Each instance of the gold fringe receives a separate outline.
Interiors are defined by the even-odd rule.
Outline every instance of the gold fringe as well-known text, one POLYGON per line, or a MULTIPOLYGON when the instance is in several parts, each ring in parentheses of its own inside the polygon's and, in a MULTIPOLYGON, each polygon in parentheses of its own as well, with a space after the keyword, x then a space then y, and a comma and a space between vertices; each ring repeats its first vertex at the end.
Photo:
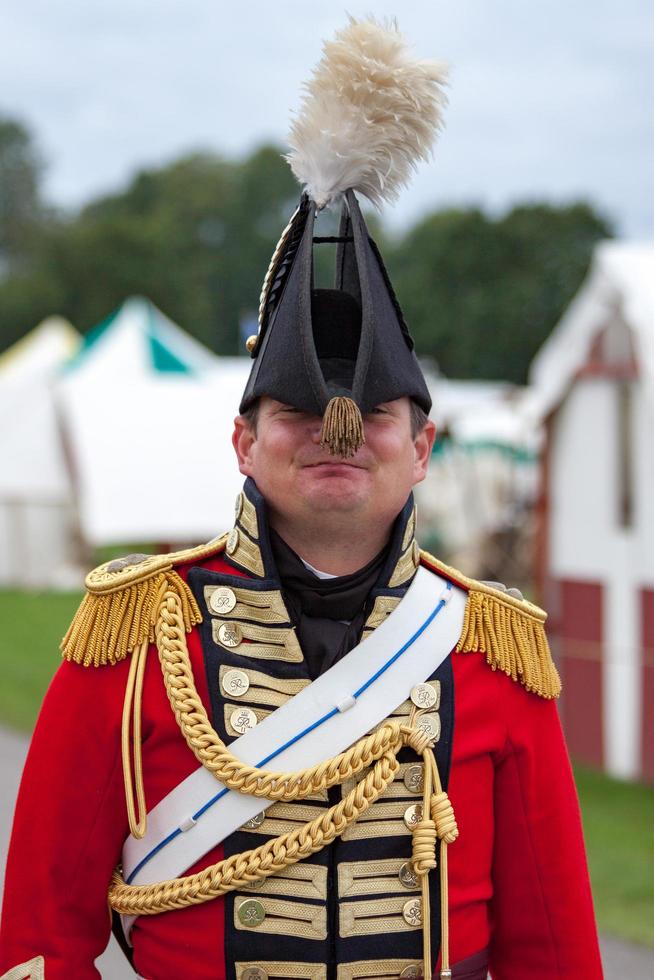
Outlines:
POLYGON ((85 666, 102 666, 123 660, 145 641, 154 642, 157 613, 164 593, 170 589, 179 596, 186 633, 202 620, 201 612, 189 587, 173 569, 164 569, 143 580, 126 585, 111 592, 86 594, 61 644, 63 658, 85 666))
POLYGON ((365 441, 362 416, 359 408, 352 399, 337 395, 330 400, 324 412, 320 440, 320 444, 323 448, 327 448, 330 454, 346 458, 353 456, 365 441))
POLYGON ((541 616, 533 615, 523 607, 529 605, 508 597, 505 601, 501 594, 472 588, 468 594, 462 634, 456 648, 457 652, 481 652, 486 654, 486 660, 493 670, 499 669, 515 680, 519 681, 527 690, 547 699, 558 697, 561 690, 560 678, 552 659, 541 616))

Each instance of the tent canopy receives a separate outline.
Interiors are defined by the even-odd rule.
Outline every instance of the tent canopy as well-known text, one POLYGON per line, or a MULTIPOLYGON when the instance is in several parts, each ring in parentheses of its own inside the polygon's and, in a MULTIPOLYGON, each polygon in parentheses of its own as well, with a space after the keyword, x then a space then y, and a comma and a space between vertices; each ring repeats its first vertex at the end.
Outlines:
POLYGON ((618 317, 629 328, 644 380, 650 387, 654 387, 654 244, 608 241, 596 246, 588 275, 581 288, 560 321, 532 361, 529 380, 532 388, 531 411, 543 419, 564 399, 578 369, 587 361, 591 346, 599 332, 618 317))
POLYGON ((58 317, 49 317, 0 356, 0 416, 5 422, 0 429, 0 499, 51 501, 70 497, 69 480, 64 460, 52 397, 52 386, 61 367, 79 346, 80 337, 68 321, 58 317))
POLYGON ((91 333, 60 379, 58 393, 70 448, 82 530, 87 541, 94 545, 157 542, 173 545, 209 539, 232 523, 234 499, 242 482, 230 441, 233 420, 251 363, 247 358, 220 359, 180 329, 145 298, 131 298, 91 333))

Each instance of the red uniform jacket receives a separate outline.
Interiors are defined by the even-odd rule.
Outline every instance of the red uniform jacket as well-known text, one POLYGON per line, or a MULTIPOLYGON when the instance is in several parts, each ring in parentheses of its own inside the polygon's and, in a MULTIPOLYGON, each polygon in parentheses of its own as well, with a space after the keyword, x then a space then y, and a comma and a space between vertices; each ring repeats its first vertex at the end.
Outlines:
MULTIPOLYGON (((595 980, 602 977, 577 799, 555 704, 531 693, 502 673, 491 670, 481 653, 452 653, 456 718, 449 792, 461 835, 449 848, 450 956, 454 964, 489 946, 493 980, 595 980)), ((93 962, 105 948, 111 931, 106 889, 128 831, 125 808, 120 745, 121 713, 129 663, 124 661, 114 666, 89 668, 63 663, 47 693, 32 741, 19 795, 7 868, 0 946, 0 974, 19 964, 43 955, 46 980, 83 980, 99 976, 93 962)), ((225 976, 222 897, 202 905, 137 919, 132 934, 136 968, 147 980, 219 980, 225 976)), ((153 806, 198 765, 179 732, 166 696, 156 652, 153 648, 147 662, 143 700, 143 765, 148 809, 153 806)), ((189 633, 188 644, 200 696, 209 706, 198 630, 189 633)), ((218 847, 189 871, 196 871, 222 858, 218 847)), ((218 557, 203 564, 219 571, 225 563, 218 557)))

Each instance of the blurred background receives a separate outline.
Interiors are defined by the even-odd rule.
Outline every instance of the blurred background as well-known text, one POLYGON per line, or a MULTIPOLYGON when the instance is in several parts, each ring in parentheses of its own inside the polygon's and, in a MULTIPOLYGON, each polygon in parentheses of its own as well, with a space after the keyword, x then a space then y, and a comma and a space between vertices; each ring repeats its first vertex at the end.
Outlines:
MULTIPOLYGON (((473 576, 517 586, 549 611, 549 634, 565 687, 560 707, 577 776, 608 977, 654 977, 654 393, 654 115, 653 7, 645 0, 601 0, 526 6, 517 0, 391 3, 350 1, 351 15, 395 16, 418 54, 452 65, 446 126, 433 156, 395 206, 369 218, 429 379, 439 433, 429 478, 418 490, 422 545, 473 576)), ((300 193, 283 157, 289 121, 322 45, 347 19, 340 6, 289 0, 230 5, 198 0, 115 0, 110 4, 5 0, 0 15, 0 436, 0 765, 7 794, 0 844, 5 847, 23 751, 89 566, 126 551, 159 551, 204 542, 230 526, 240 481, 228 437, 249 368, 244 342, 256 330, 259 293, 271 253, 300 193)), ((123 976, 112 960, 102 975, 123 976)))

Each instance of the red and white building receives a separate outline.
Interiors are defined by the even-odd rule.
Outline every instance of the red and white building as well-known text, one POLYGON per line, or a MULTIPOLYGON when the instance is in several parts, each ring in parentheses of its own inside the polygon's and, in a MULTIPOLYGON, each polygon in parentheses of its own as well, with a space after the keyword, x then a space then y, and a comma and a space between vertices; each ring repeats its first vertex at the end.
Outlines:
POLYGON ((571 753, 577 760, 595 765, 620 778, 654 780, 654 246, 606 241, 597 247, 589 274, 572 304, 533 361, 530 377, 534 415, 544 419, 546 435, 540 499, 539 576, 542 600, 550 612, 550 633, 560 665, 564 687, 562 714, 571 753))

